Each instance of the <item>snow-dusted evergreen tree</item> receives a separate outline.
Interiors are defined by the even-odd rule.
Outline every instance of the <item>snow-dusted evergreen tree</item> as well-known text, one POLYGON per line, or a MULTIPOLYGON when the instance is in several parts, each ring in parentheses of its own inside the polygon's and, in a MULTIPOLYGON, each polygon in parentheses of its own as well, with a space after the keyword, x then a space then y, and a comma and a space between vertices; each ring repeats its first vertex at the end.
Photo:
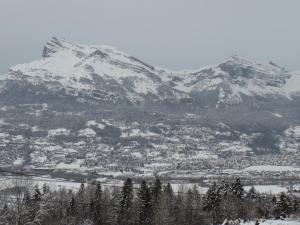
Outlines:
POLYGON ((130 225, 134 224, 134 220, 133 203, 133 186, 132 181, 129 177, 124 183, 123 187, 122 188, 121 199, 119 203, 118 213, 117 218, 117 224, 120 225, 130 225))
POLYGON ((30 222, 34 221, 35 218, 40 208, 40 204, 42 199, 42 195, 38 186, 37 184, 34 188, 32 197, 31 198, 29 190, 28 190, 25 191, 24 200, 25 211, 23 217, 22 215, 22 220, 23 220, 25 224, 30 222))
POLYGON ((151 197, 151 193, 150 189, 147 184, 146 181, 143 180, 141 184, 140 188, 137 195, 138 206, 139 224, 139 225, 143 225, 152 224, 152 219, 153 211, 151 201, 152 201, 151 197))
POLYGON ((229 193, 230 195, 231 187, 228 181, 223 180, 219 186, 219 193, 222 198, 222 199, 226 198, 226 197, 229 193))
POLYGON ((50 188, 45 182, 42 187, 43 195, 47 194, 48 192, 49 194, 50 188))
POLYGON ((103 218, 103 203, 102 194, 102 190, 100 182, 97 182, 97 183, 94 195, 92 197, 91 201, 91 205, 90 212, 92 217, 92 221, 93 221, 95 225, 101 225, 104 223, 103 218))
POLYGON ((34 189, 33 199, 36 203, 37 202, 41 201, 42 195, 42 194, 40 190, 38 185, 36 185, 34 189))
POLYGON ((34 221, 35 224, 51 225, 56 223, 60 220, 60 216, 57 209, 58 207, 56 206, 60 203, 57 203, 55 198, 52 197, 54 196, 50 194, 50 191, 47 187, 45 192, 44 190, 43 193, 42 200, 40 201, 40 205, 39 209, 36 214, 34 221))
POLYGON ((204 210, 212 213, 212 223, 215 224, 217 219, 217 215, 221 201, 222 200, 219 191, 220 190, 216 183, 214 181, 213 186, 212 184, 207 192, 204 204, 204 210))
POLYGON ((187 224, 195 225, 200 223, 201 224, 204 222, 201 214, 203 214, 202 208, 202 204, 201 197, 199 193, 198 189, 196 185, 195 184, 191 190, 190 188, 185 196, 184 195, 185 199, 184 208, 185 208, 184 212, 185 222, 187 224))
POLYGON ((165 225, 163 224, 169 225, 174 224, 173 213, 172 209, 173 207, 175 195, 174 197, 173 189, 169 183, 166 185, 164 185, 162 190, 160 202, 157 212, 157 213, 155 216, 155 223, 161 225, 165 225))
POLYGON ((277 201, 274 208, 274 214, 276 218, 284 217, 288 214, 289 208, 287 199, 287 195, 283 192, 282 192, 277 200, 277 201))
POLYGON ((152 220, 153 224, 160 224, 161 218, 161 213, 162 213, 160 208, 162 207, 162 184, 159 178, 157 177, 156 177, 151 187, 151 197, 152 201, 151 201, 153 213, 152 216, 152 220))
POLYGON ((245 193, 243 186, 241 182, 240 178, 238 178, 234 181, 236 182, 233 182, 231 186, 231 190, 234 196, 235 196, 239 199, 241 200, 244 197, 245 193))
POLYGON ((80 187, 76 196, 76 199, 78 203, 77 207, 78 213, 77 218, 79 219, 83 219, 87 218, 88 214, 88 202, 86 196, 86 188, 84 183, 81 183, 80 187))
POLYGON ((248 199, 252 199, 252 200, 257 198, 258 196, 258 195, 254 187, 255 186, 251 186, 251 187, 247 193, 246 194, 246 198, 248 199))
POLYGON ((172 203, 171 207, 173 208, 171 208, 172 224, 177 225, 181 225, 185 223, 184 210, 185 210, 183 206, 183 196, 180 194, 179 194, 174 197, 173 205, 172 203))
POLYGON ((194 208, 195 208, 194 204, 193 193, 191 189, 189 189, 187 193, 187 197, 186 197, 184 205, 185 209, 184 214, 186 215, 184 216, 186 219, 186 223, 188 224, 192 224, 190 225, 194 224, 194 208))
POLYGON ((156 177, 151 188, 152 198, 153 206, 155 207, 157 206, 159 202, 161 197, 162 185, 160 179, 157 177, 156 177))

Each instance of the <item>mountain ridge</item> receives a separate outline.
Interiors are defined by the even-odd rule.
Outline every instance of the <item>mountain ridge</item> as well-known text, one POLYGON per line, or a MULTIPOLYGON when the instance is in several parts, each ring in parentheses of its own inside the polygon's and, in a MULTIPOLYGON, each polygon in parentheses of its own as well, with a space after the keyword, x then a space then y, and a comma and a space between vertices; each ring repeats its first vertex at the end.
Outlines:
MULTIPOLYGON (((226 106, 240 104, 242 101, 242 95, 252 96, 253 95, 261 96, 270 95, 278 95, 289 98, 292 96, 284 85, 292 75, 287 70, 272 63, 267 64, 253 63, 234 56, 223 62, 217 65, 204 68, 192 73, 188 72, 184 73, 170 73, 163 69, 152 66, 136 58, 109 46, 83 45, 73 44, 65 40, 60 40, 54 37, 45 46, 43 52, 43 58, 26 64, 21 64, 11 67, 5 79, 26 79, 30 82, 42 83, 46 81, 50 83, 60 83, 63 88, 71 88, 75 93, 82 90, 89 91, 93 90, 96 92, 103 90, 106 82, 118 89, 115 98, 121 98, 120 95, 125 96, 126 101, 135 104, 150 100, 161 101, 167 100, 178 101, 182 99, 191 99, 203 92, 217 91, 219 96, 214 106, 218 107, 222 104, 226 106)), ((295 94, 300 91, 300 87, 299 90, 293 90, 295 94)))

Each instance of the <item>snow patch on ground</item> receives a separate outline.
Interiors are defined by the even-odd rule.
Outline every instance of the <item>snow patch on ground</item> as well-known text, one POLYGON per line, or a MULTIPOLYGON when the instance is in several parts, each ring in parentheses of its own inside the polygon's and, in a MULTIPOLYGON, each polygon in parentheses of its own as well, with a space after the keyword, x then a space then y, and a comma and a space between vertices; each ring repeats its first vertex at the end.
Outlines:
POLYGON ((79 130, 78 135, 81 136, 91 137, 96 136, 96 132, 92 129, 88 128, 81 130, 79 130))
POLYGON ((17 158, 13 163, 13 165, 18 166, 23 164, 24 160, 23 158, 17 158))
POLYGON ((280 114, 276 113, 271 113, 272 115, 276 117, 280 118, 284 117, 280 114))
POLYGON ((53 129, 48 131, 48 136, 55 136, 64 135, 68 135, 70 134, 70 130, 68 130, 64 128, 59 128, 57 129, 53 129))
POLYGON ((106 126, 100 123, 98 123, 94 120, 91 120, 86 122, 86 126, 89 127, 94 126, 100 129, 104 129, 105 127, 106 126))

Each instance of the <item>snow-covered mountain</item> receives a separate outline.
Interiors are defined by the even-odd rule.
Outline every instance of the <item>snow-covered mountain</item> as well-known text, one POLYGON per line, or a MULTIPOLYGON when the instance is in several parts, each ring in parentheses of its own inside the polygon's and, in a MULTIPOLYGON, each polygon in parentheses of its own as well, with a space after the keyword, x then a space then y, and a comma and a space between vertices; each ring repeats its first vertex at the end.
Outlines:
POLYGON ((234 56, 223 63, 202 69, 196 72, 172 73, 157 68, 129 55, 107 46, 90 46, 74 44, 54 38, 45 45, 43 52, 43 58, 30 63, 22 64, 12 67, 6 75, 1 77, 1 81, 10 80, 24 80, 34 85, 44 85, 51 90, 63 90, 69 94, 77 96, 83 93, 100 100, 118 104, 123 103, 141 104, 149 101, 154 102, 167 100, 178 101, 185 99, 195 100, 199 103, 204 102, 203 96, 216 107, 239 104, 243 102, 243 96, 250 97, 256 96, 267 97, 280 97, 290 98, 300 90, 300 86, 295 85, 295 80, 299 83, 299 76, 293 75, 283 68, 271 62, 268 64, 252 63, 234 56))
POLYGON ((55 37, 45 45, 43 52, 43 58, 30 63, 18 65, 11 68, 8 74, 1 78, 9 80, 25 80, 35 85, 42 84, 51 90, 64 89, 70 94, 77 96, 79 92, 112 103, 116 103, 120 104, 122 102, 139 103, 147 99, 156 100, 163 100, 169 98, 179 98, 184 96, 182 93, 166 85, 162 80, 161 72, 157 70, 153 67, 135 58, 108 46, 89 46, 73 44, 64 40, 59 40, 55 37))
POLYGON ((300 117, 300 72, 291 72, 271 62, 266 64, 247 61, 234 56, 216 66, 210 66, 194 71, 171 71, 150 65, 134 57, 107 46, 90 46, 74 44, 64 40, 53 38, 44 47, 42 58, 32 62, 11 67, 8 73, 0 76, 0 155, 0 166, 26 166, 30 168, 67 170, 118 171, 122 168, 129 168, 137 173, 150 173, 157 171, 177 169, 186 170, 220 167, 225 168, 241 168, 259 164, 300 166, 300 141, 299 137, 300 117))
POLYGON ((223 105, 233 105, 243 103, 243 96, 248 97, 254 97, 275 98, 280 97, 291 98, 299 92, 300 86, 293 85, 296 80, 299 82, 300 77, 296 74, 290 73, 285 69, 271 62, 267 64, 254 63, 241 59, 236 56, 232 56, 226 61, 218 65, 205 68, 197 72, 184 74, 172 75, 170 76, 175 84, 174 88, 181 91, 193 95, 196 93, 201 95, 206 93, 213 92, 218 95, 217 106, 223 105))

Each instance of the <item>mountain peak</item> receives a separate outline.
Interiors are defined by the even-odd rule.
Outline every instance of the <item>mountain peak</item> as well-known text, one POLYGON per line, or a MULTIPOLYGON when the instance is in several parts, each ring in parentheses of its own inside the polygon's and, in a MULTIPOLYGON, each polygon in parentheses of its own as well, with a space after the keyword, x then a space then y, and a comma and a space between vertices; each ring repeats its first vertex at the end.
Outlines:
POLYGON ((224 64, 231 65, 248 66, 255 66, 260 63, 253 62, 242 58, 237 55, 233 55, 231 56, 223 63, 220 64, 224 64))
POLYGON ((236 54, 235 54, 231 56, 230 56, 227 61, 231 61, 242 62, 247 60, 243 59, 236 54))
POLYGON ((58 49, 62 49, 67 47, 64 46, 64 42, 66 41, 60 40, 58 38, 54 37, 52 37, 52 39, 46 43, 46 44, 43 50, 43 57, 46 58, 44 57, 49 57, 54 53, 58 51, 58 49))

